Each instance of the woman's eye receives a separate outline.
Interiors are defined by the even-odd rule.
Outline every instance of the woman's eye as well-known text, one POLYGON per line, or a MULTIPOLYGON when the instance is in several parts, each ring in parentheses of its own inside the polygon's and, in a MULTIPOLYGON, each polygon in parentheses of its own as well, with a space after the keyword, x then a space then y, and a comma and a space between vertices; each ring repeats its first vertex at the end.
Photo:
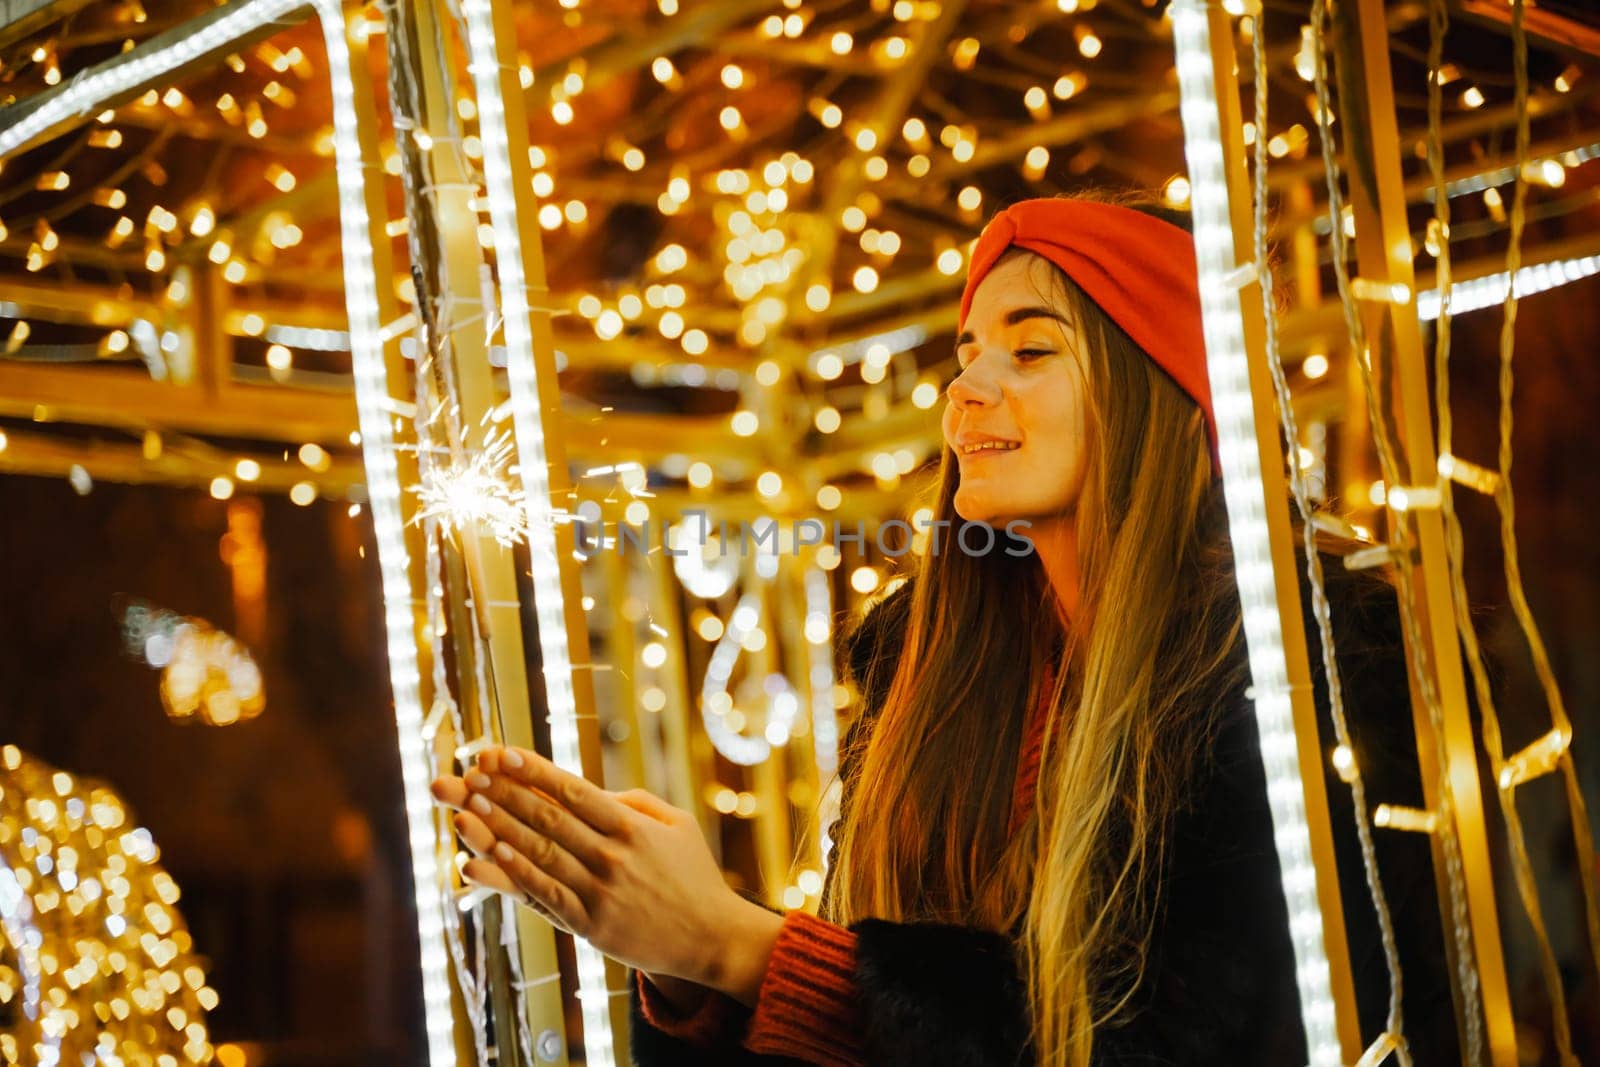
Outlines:
POLYGON ((1055 350, 1051 349, 1035 348, 1025 348, 1014 351, 1014 354, 1017 358, 1025 360, 1030 360, 1054 354, 1055 350))

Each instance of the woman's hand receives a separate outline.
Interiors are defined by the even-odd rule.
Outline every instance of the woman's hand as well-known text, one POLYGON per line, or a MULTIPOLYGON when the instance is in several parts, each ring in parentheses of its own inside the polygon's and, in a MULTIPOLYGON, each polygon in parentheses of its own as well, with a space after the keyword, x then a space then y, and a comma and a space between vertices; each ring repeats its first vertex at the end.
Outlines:
POLYGON ((737 895, 727 885, 692 816, 643 790, 614 794, 565 771, 527 749, 487 750, 467 778, 442 777, 433 784, 435 797, 461 812, 455 820, 463 841, 477 856, 462 869, 468 880, 522 900, 565 929, 584 938, 602 952, 649 974, 673 976, 720 990, 748 1004, 754 1003, 782 918, 737 895))

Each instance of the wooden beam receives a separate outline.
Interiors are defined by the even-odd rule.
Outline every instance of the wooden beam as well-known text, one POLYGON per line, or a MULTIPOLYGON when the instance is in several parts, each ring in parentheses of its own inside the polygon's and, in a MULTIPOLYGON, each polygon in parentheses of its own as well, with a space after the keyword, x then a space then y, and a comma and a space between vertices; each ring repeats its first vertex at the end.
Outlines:
MULTIPOLYGON (((169 428, 197 434, 299 443, 342 440, 357 428, 354 400, 348 393, 230 382, 221 384, 213 400, 203 388, 154 382, 141 372, 117 367, 65 368, 0 360, 0 415, 93 425, 141 430, 169 428)), ((614 462, 631 459, 655 463, 668 454, 681 453, 718 461, 749 461, 751 442, 733 435, 724 416, 656 415, 566 408, 562 412, 564 430, 575 462, 614 462)))
MULTIPOLYGON (((1562 136, 1551 138, 1530 146, 1528 159, 1533 160, 1557 158, 1568 152, 1600 144, 1600 130, 1591 128, 1562 136)), ((1491 157, 1458 164, 1445 171, 1446 186, 1468 179, 1488 175, 1497 171, 1516 167, 1514 150, 1507 149, 1491 157)), ((1295 210, 1286 205, 1271 227, 1274 240, 1287 235, 1296 227, 1303 225, 1315 218, 1326 218, 1327 208, 1324 202, 1303 210, 1295 210)), ((1431 195, 1433 184, 1431 175, 1424 169, 1405 181, 1402 190, 1407 203, 1417 203, 1431 195)))
POLYGON ((134 107, 125 108, 119 112, 116 121, 123 126, 152 131, 166 131, 191 140, 211 142, 260 152, 274 158, 312 157, 317 154, 313 143, 308 139, 268 132, 260 138, 253 137, 246 129, 229 125, 224 120, 208 118, 198 107, 194 115, 179 115, 164 107, 134 107))
MULTIPOLYGON (((1282 317, 1280 325, 1280 344, 1285 355, 1317 348, 1331 356, 1343 345, 1346 335, 1342 306, 1336 296, 1315 305, 1298 307, 1282 317)), ((1600 232, 1590 232, 1543 244, 1535 249, 1528 249, 1522 264, 1527 267, 1600 254, 1600 232)), ((1451 273, 1456 287, 1475 279, 1494 275, 1505 270, 1504 255, 1490 255, 1453 264, 1451 273)), ((1416 276, 1417 292, 1427 292, 1437 285, 1433 271, 1416 276)))
POLYGON ((302 222, 312 218, 336 217, 338 212, 338 192, 336 170, 329 160, 324 170, 313 176, 302 178, 293 190, 272 197, 226 218, 217 219, 212 231, 203 237, 189 237, 172 249, 170 255, 175 260, 193 259, 205 255, 220 235, 226 232, 235 235, 236 245, 255 232, 268 217, 279 212, 287 212, 302 222))
POLYGON ((357 426, 353 396, 345 393, 326 393, 275 386, 226 384, 212 398, 198 386, 176 386, 151 380, 145 373, 110 367, 68 369, 0 361, 0 415, 93 425, 134 429, 171 428, 199 434, 301 443, 344 439, 357 426))
MULTIPOLYGON (((232 36, 199 53, 181 68, 153 73, 124 92, 96 102, 95 107, 55 123, 13 150, 12 155, 18 155, 92 120, 94 114, 109 108, 116 108, 153 88, 175 85, 215 63, 219 58, 280 32, 296 18, 311 13, 308 7, 280 19, 260 25, 240 36, 232 36)), ((10 127, 53 100, 66 94, 81 78, 129 66, 138 66, 144 59, 201 34, 207 27, 232 17, 241 4, 237 1, 205 12, 147 40, 133 48, 47 90, 0 110, 0 129, 10 127)))
MULTIPOLYGON (((1600 31, 1549 10, 1529 4, 1524 11, 1524 31, 1530 41, 1574 57, 1600 58, 1600 31)), ((1454 4, 1460 15, 1470 20, 1509 33, 1512 16, 1510 5, 1504 0, 1457 0, 1454 4)))
POLYGON ((12 304, 21 313, 19 317, 37 318, 56 322, 83 323, 108 327, 122 326, 141 316, 153 322, 160 320, 161 313, 156 304, 136 299, 120 288, 82 284, 71 286, 43 285, 0 278, 0 304, 12 304))
POLYGON ((225 477, 238 483, 241 491, 286 492, 297 483, 313 482, 322 496, 343 495, 353 486, 364 483, 364 472, 358 458, 336 457, 326 471, 314 473, 294 458, 284 461, 281 452, 200 453, 169 444, 150 455, 138 444, 101 441, 71 440, 45 433, 7 429, 5 447, 0 448, 0 473, 67 478, 75 467, 82 467, 93 480, 138 485, 158 485, 189 488, 208 487, 215 478, 225 477), (238 481, 236 465, 240 459, 251 459, 260 465, 261 474, 255 481, 246 483, 238 481))
MULTIPOLYGON (((1506 106, 1481 110, 1442 123, 1440 131, 1441 143, 1448 145, 1514 125, 1517 120, 1515 106, 1506 106)), ((1582 82, 1569 93, 1561 94, 1553 91, 1531 95, 1528 101, 1529 119, 1537 120, 1575 110, 1600 90, 1600 78, 1582 82)), ((1323 166, 1319 156, 1309 153, 1306 159, 1274 164, 1269 172, 1268 187, 1276 191, 1293 184, 1306 181, 1320 184, 1323 180, 1323 166)), ((1396 130, 1397 141, 1403 153, 1410 153, 1412 145, 1425 142, 1426 129, 1396 130)), ((1342 168, 1349 165, 1342 155, 1337 161, 1342 168)))
POLYGON ((726 416, 657 415, 614 412, 580 412, 568 407, 563 410, 563 435, 573 463, 612 463, 632 460, 653 463, 670 454, 682 454, 715 463, 733 461, 750 464, 759 462, 751 440, 733 435, 726 416))
POLYGON ((0 48, 5 48, 16 42, 41 30, 53 23, 64 19, 90 5, 95 0, 0 0, 0 48))
MULTIPOLYGON (((920 34, 912 41, 910 58, 889 74, 858 122, 885 144, 895 135, 918 92, 925 86, 934 64, 944 56, 946 43, 954 33, 965 8, 965 0, 944 0, 934 20, 920 26, 920 34)), ((844 209, 854 204, 866 182, 863 153, 848 145, 833 167, 824 203, 816 210, 796 217, 800 241, 809 253, 806 267, 790 288, 799 293, 815 283, 832 289, 834 264, 842 232, 838 221, 844 209)), ((818 320, 818 313, 796 309, 793 325, 802 329, 818 320)), ((880 196, 890 193, 888 189, 880 189, 880 196)))

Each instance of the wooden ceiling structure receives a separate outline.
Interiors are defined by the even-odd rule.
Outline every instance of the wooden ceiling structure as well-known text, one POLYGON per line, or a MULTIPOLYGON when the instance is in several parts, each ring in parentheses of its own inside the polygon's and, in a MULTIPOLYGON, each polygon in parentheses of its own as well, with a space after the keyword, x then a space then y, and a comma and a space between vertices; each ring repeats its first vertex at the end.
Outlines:
MULTIPOLYGON (((642 460, 663 493, 743 511, 807 508, 822 485, 842 487, 842 514, 883 515, 904 501, 903 477, 938 453, 936 401, 953 370, 950 346, 967 245, 996 208, 1023 196, 1138 184, 1183 202, 1181 133, 1165 5, 1131 0, 740 2, 569 0, 516 7, 533 161, 562 358, 567 445, 575 468, 642 460), (784 472, 780 498, 761 498, 753 483, 763 470, 784 472), (711 486, 685 483, 692 461, 711 465, 711 486)), ((202 486, 255 469, 258 488, 280 491, 309 480, 326 497, 359 485, 331 155, 330 99, 316 35, 300 25, 191 66, 186 77, 59 130, 6 160, 0 175, 0 471, 202 486)), ((1276 236, 1285 258, 1286 354, 1325 353, 1339 369, 1340 319, 1318 230, 1327 228, 1299 3, 1266 3, 1263 24, 1271 76, 1276 236)), ((1498 270, 1513 121, 1502 5, 1477 1, 1457 5, 1443 136, 1456 207, 1456 278, 1498 270)), ((225 11, 203 0, 161 3, 13 0, 11 24, 0 30, 0 127, 80 74, 225 11)), ((1589 157, 1600 150, 1594 27, 1552 3, 1532 22, 1531 99, 1535 219, 1593 211, 1589 157)), ((1389 5, 1401 139, 1419 150, 1424 136, 1425 4, 1389 5)), ((459 106, 450 118, 463 171, 476 176, 479 147, 468 79, 458 70, 448 79, 459 106)), ((370 50, 380 107, 387 108, 383 9, 349 9, 370 50)), ((1299 392, 1314 417, 1336 417, 1348 401, 1343 375, 1329 373, 1299 392)), ((1554 226, 1530 233, 1527 262, 1600 252, 1591 234, 1538 243, 1554 226)), ((399 179, 389 189, 399 297, 413 301, 399 179)), ((1424 248, 1429 180, 1421 151, 1407 152, 1418 251, 1424 248)), ((399 171, 392 125, 385 132, 384 169, 399 171)))

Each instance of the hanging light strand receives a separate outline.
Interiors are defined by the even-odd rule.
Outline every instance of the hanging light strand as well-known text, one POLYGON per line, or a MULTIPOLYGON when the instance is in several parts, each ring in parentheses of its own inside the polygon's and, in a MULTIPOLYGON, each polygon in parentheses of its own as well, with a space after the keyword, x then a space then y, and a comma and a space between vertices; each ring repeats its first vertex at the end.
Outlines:
MULTIPOLYGON (((1347 333, 1356 355, 1376 451, 1386 486, 1402 484, 1371 370, 1364 327, 1355 302, 1348 270, 1347 238, 1343 225, 1343 198, 1339 183, 1332 126, 1332 105, 1326 58, 1327 0, 1315 0, 1311 15, 1317 119, 1326 181, 1334 271, 1347 333)), ((1484 1042, 1484 1025, 1479 978, 1472 939, 1460 842, 1457 835, 1455 806, 1450 774, 1438 775, 1436 835, 1444 858, 1451 932, 1456 951, 1456 969, 1464 1015, 1467 1062, 1480 1062, 1484 1042)), ((1398 585, 1400 616, 1407 645, 1412 649, 1416 676, 1435 745, 1434 757, 1441 769, 1449 766, 1444 736, 1443 710, 1426 645, 1422 639, 1410 578, 1411 560, 1409 551, 1391 551, 1389 555, 1400 573, 1398 585)))
MULTIPOLYGON (((1365 881, 1378 922, 1390 990, 1385 1035, 1390 1041, 1400 1067, 1410 1067, 1412 1059, 1404 1034, 1402 1003, 1402 974, 1393 922, 1376 857, 1366 792, 1359 762, 1352 758, 1339 775, 1350 789, 1365 881)), ((1269 153, 1266 137, 1254 138, 1253 251, 1262 298, 1265 347, 1286 447, 1296 450, 1300 438, 1291 391, 1280 353, 1272 268, 1268 248, 1268 187, 1269 153)), ((1342 678, 1336 656, 1332 617, 1321 559, 1316 546, 1316 529, 1306 467, 1296 461, 1288 463, 1290 485, 1303 521, 1303 547, 1321 658, 1328 689, 1330 714, 1339 746, 1349 753, 1355 752, 1344 704, 1342 678)), ((1257 130, 1268 129, 1268 90, 1267 49, 1259 16, 1251 43, 1254 67, 1254 119, 1257 130)))
POLYGON ((1600 974, 1600 914, 1596 902, 1594 850, 1587 813, 1569 751, 1572 730, 1538 630, 1523 593, 1514 528, 1513 496, 1510 483, 1512 359, 1519 289, 1511 280, 1519 277, 1527 185, 1523 172, 1528 152, 1527 59, 1522 0, 1513 0, 1512 21, 1517 128, 1503 326, 1500 338, 1500 470, 1475 479, 1454 477, 1456 466, 1471 466, 1453 458, 1453 418, 1449 381, 1451 329, 1454 306, 1449 242, 1450 210, 1445 188, 1442 137, 1442 42, 1449 23, 1445 0, 1431 0, 1427 150, 1434 191, 1434 216, 1439 237, 1437 264, 1438 314, 1435 335, 1434 367, 1441 475, 1439 482, 1440 508, 1445 529, 1454 615, 1481 716, 1483 741, 1498 787, 1496 793, 1506 825, 1512 869, 1519 898, 1532 930, 1553 1020, 1554 1039, 1563 1064, 1575 1064, 1565 994, 1559 963, 1551 945, 1515 793, 1520 781, 1561 768, 1572 822, 1590 940, 1600 974), (1456 481, 1492 496, 1500 518, 1506 582, 1513 609, 1529 645, 1555 728, 1523 752, 1506 759, 1499 717, 1470 606, 1464 574, 1465 560, 1463 529, 1453 500, 1456 481))

